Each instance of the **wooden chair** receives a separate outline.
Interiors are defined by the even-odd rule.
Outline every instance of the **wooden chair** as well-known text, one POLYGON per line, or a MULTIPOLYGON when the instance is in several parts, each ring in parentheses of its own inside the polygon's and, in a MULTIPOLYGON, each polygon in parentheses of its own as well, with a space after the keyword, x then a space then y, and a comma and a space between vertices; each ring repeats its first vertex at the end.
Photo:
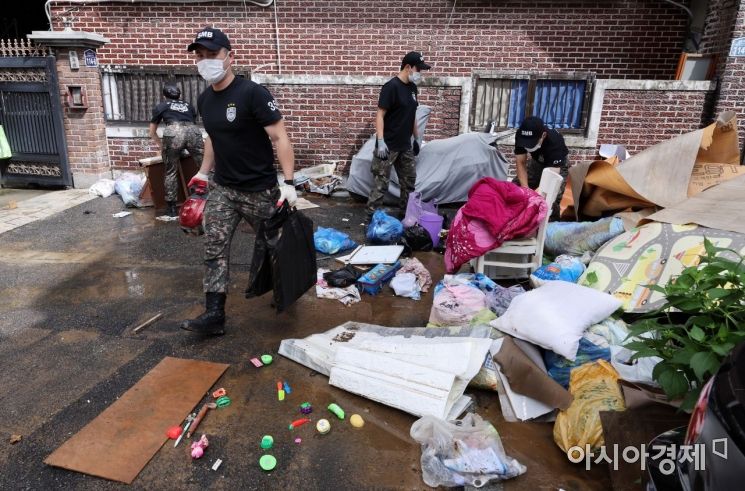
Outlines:
POLYGON ((472 266, 476 272, 483 274, 486 266, 498 267, 497 274, 488 275, 493 278, 526 278, 542 265, 543 252, 546 229, 551 214, 552 206, 558 195, 563 179, 553 168, 544 168, 537 191, 547 202, 547 214, 540 224, 535 236, 527 238, 520 238, 507 241, 500 246, 471 261, 472 266))

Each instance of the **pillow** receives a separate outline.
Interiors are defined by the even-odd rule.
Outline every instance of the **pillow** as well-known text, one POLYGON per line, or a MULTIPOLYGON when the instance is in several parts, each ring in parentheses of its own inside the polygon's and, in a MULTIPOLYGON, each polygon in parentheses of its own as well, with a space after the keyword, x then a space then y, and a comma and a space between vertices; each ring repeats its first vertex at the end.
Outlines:
POLYGON ((551 281, 536 289, 527 292, 514 298, 505 313, 500 317, 492 321, 490 325, 503 332, 518 338, 531 342, 556 353, 574 362, 579 346, 579 341, 586 329, 592 325, 604 320, 622 305, 621 301, 610 295, 584 286, 562 281, 551 281))

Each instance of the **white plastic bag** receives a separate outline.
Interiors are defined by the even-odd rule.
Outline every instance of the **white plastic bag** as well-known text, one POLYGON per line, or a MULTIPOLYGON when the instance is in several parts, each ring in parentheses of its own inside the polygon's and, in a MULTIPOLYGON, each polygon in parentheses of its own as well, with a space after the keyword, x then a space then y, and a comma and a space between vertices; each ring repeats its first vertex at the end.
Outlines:
POLYGON ((657 388, 660 385, 653 379, 652 375, 654 368, 662 359, 658 357, 644 357, 630 362, 630 359, 634 352, 622 346, 614 345, 610 345, 611 363, 618 373, 621 379, 629 382, 649 385, 657 388))
POLYGON ((89 194, 102 197, 108 197, 115 193, 115 181, 110 179, 101 179, 89 187, 89 194))
POLYGON ((469 485, 475 487, 481 487, 493 480, 503 480, 515 477, 525 472, 527 468, 516 460, 506 455, 497 430, 489 423, 476 414, 468 413, 463 419, 450 422, 431 416, 425 416, 413 423, 410 432, 411 437, 422 445, 421 465, 424 482, 431 487, 444 486, 452 487, 469 485))
POLYGON ((396 295, 398 296, 411 298, 415 300, 419 300, 421 295, 420 294, 421 289, 417 282, 417 276, 413 273, 402 273, 396 275, 391 281, 390 285, 393 289, 396 295))
POLYGON ((121 196, 123 201, 126 206, 139 207, 139 196, 144 186, 146 180, 143 175, 129 172, 124 172, 115 180, 115 192, 121 196))

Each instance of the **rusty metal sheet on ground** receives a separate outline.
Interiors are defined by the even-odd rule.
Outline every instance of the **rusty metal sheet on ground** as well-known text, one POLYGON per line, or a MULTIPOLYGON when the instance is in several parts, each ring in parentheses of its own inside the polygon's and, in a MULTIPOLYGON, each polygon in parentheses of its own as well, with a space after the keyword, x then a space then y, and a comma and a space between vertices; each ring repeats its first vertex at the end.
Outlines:
POLYGON ((167 439, 165 432, 171 426, 181 423, 230 365, 200 361, 166 357, 120 398, 44 460, 46 464, 129 484, 134 480, 167 439))

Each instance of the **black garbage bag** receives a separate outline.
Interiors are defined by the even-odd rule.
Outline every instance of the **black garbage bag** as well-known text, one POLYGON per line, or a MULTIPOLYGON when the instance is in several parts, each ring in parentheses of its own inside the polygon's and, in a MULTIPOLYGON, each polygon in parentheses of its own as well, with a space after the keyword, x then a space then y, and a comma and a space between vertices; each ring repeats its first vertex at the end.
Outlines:
POLYGON ((432 239, 426 229, 419 225, 415 225, 405 229, 402 240, 406 243, 404 245, 409 247, 413 251, 431 251, 433 247, 432 239))
POLYGON ((356 282, 363 273, 355 267, 351 265, 348 265, 343 268, 337 270, 324 273, 323 277, 327 284, 332 287, 344 288, 356 283, 356 282))
POLYGON ((249 283, 245 293, 247 298, 258 297, 273 289, 274 304, 278 312, 284 311, 316 283, 316 254, 313 239, 313 222, 298 210, 288 208, 285 203, 273 217, 261 223, 256 235, 256 239, 249 277, 249 283))

